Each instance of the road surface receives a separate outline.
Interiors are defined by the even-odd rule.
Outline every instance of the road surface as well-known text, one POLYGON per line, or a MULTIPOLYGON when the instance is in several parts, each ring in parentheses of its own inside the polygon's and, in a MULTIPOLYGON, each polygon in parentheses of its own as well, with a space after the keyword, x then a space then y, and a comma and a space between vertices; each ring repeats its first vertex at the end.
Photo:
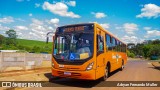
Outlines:
MULTIPOLYGON (((109 81, 160 81, 160 70, 156 68, 153 67, 150 62, 143 60, 129 60, 126 65, 123 71, 116 70, 115 72, 111 73, 110 77, 106 80, 109 81)), ((44 89, 48 90, 69 90, 74 89, 78 90, 87 89, 91 89, 95 90, 100 89, 107 90, 105 89, 114 90, 118 90, 122 89, 122 90, 126 89, 126 90, 130 89, 135 90, 133 89, 139 90, 143 89, 148 90, 152 89, 156 90, 160 90, 160 87, 124 87, 96 87, 98 86, 102 83, 101 82, 100 80, 94 81, 86 81, 80 80, 68 79, 62 78, 58 79, 54 78, 55 79, 50 81, 52 82, 48 82, 44 84, 49 86, 51 85, 56 86, 58 87, 47 88, 44 89)), ((51 78, 51 74, 49 73, 45 75, 47 76, 45 77, 51 78)), ((36 89, 41 90, 45 88, 37 88, 36 89)), ((31 88, 29 89, 31 90, 36 88, 31 88)))

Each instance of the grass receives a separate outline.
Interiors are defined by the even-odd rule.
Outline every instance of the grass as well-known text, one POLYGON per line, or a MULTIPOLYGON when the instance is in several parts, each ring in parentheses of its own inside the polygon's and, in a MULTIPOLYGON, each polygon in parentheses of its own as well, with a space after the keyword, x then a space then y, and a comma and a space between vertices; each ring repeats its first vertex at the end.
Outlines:
POLYGON ((37 46, 41 48, 42 48, 47 45, 50 46, 48 47, 52 47, 52 42, 50 42, 47 44, 45 43, 47 42, 41 41, 31 40, 21 39, 17 39, 18 45, 27 46, 33 48, 31 47, 37 46))

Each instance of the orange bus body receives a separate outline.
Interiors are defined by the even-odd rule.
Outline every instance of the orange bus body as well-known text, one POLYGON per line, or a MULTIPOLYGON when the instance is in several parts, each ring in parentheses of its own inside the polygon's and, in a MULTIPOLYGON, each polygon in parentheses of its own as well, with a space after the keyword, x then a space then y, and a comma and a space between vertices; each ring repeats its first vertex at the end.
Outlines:
MULTIPOLYGON (((108 31, 103 28, 98 24, 97 23, 93 23, 94 27, 94 45, 93 49, 94 49, 93 53, 93 57, 91 58, 81 65, 74 65, 60 64, 56 62, 55 58, 52 58, 52 64, 55 64, 53 65, 52 66, 52 75, 58 77, 73 78, 78 79, 95 80, 96 80, 104 76, 105 72, 106 65, 109 64, 110 68, 109 71, 112 72, 120 68, 121 68, 123 62, 124 66, 125 65, 127 61, 126 48, 126 44, 125 44, 108 31), (120 46, 122 46, 119 51, 114 51, 112 46, 112 50, 109 50, 106 44, 107 40, 106 39, 106 34, 107 34, 112 37, 110 38, 115 38, 115 40, 119 41, 122 45, 120 46), (97 54, 97 47, 98 43, 97 39, 97 35, 103 36, 104 38, 104 52, 98 55, 97 54), (90 70, 86 70, 87 66, 93 62, 94 63, 92 69, 90 70), (71 73, 70 75, 66 75, 63 73, 67 72, 71 73), (124 49, 123 51, 122 53, 122 49, 124 49)), ((53 51, 54 53, 54 48, 53 51)))

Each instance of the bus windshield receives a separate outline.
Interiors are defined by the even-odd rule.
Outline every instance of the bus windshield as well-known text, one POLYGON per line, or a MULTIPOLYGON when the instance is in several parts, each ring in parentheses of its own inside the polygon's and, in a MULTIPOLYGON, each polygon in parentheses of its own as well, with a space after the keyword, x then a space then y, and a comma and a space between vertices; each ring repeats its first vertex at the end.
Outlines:
POLYGON ((92 56, 93 54, 93 33, 88 33, 83 32, 79 33, 73 33, 61 34, 57 34, 55 38, 54 45, 53 55, 56 59, 60 59, 65 61, 69 61, 84 60, 92 56))

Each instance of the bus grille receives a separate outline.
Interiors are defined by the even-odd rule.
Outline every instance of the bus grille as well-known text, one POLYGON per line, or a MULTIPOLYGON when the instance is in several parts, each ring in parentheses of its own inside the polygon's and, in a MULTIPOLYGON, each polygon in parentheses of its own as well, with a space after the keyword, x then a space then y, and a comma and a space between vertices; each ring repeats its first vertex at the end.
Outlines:
POLYGON ((77 73, 71 72, 71 75, 64 75, 64 72, 60 71, 58 71, 58 75, 60 76, 71 77, 77 77, 82 75, 79 73, 77 73))
POLYGON ((71 71, 77 71, 78 70, 79 72, 79 68, 59 68, 60 70, 71 71))

